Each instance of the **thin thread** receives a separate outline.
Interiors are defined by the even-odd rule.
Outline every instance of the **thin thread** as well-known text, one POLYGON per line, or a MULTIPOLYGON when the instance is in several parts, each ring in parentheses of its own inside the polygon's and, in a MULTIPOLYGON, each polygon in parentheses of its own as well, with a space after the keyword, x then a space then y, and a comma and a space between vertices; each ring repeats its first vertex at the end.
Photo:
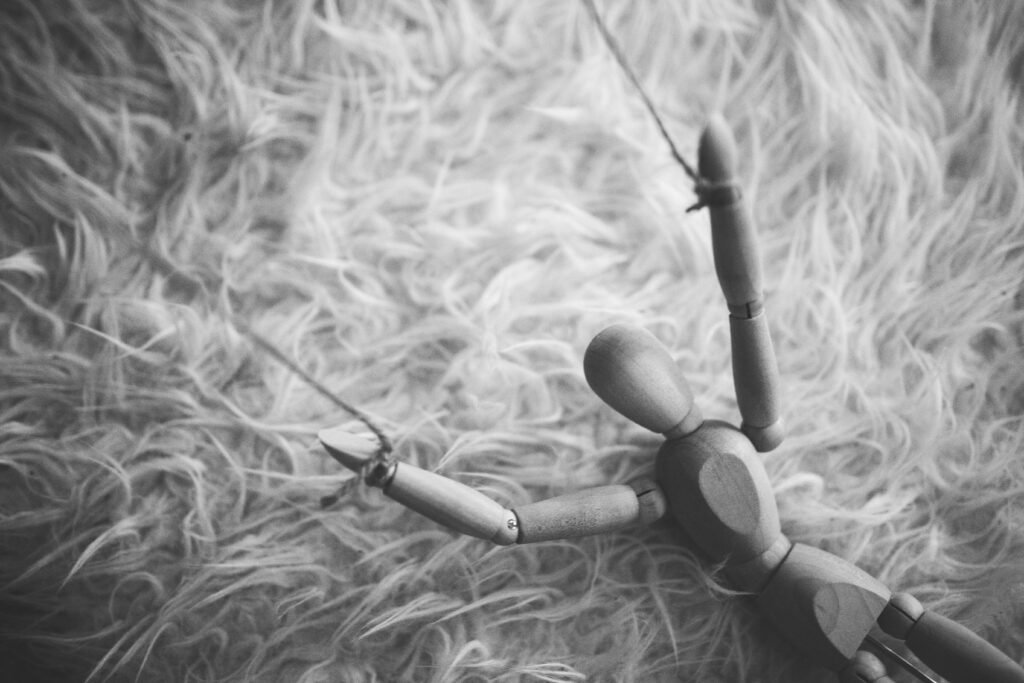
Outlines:
MULTIPOLYGON (((388 436, 368 415, 339 397, 310 375, 296 362, 271 342, 253 329, 242 316, 232 316, 232 322, 240 329, 242 333, 301 380, 331 402, 363 423, 375 436, 378 441, 378 448, 374 456, 363 469, 364 479, 366 472, 390 466, 393 446, 388 436)), ((136 240, 136 246, 140 253, 158 270, 191 295, 198 298, 207 296, 207 290, 202 282, 182 271, 172 262, 140 240, 136 240)), ((334 505, 344 494, 350 481, 347 481, 334 494, 320 498, 320 504, 324 508, 334 505)))
MULTIPOLYGON (((291 358, 271 342, 257 332, 243 319, 236 317, 234 323, 242 329, 243 333, 296 376, 335 405, 359 420, 374 434, 378 441, 378 448, 373 458, 362 467, 361 478, 365 480, 369 472, 385 470, 390 466, 393 447, 389 438, 383 430, 379 428, 369 416, 332 392, 308 373, 291 358)), ((319 502, 321 509, 327 509, 335 504, 348 493, 353 480, 348 480, 343 483, 330 495, 321 497, 319 502)))
POLYGON ((373 421, 367 414, 339 397, 310 375, 292 359, 272 343, 249 326, 247 322, 237 316, 234 321, 237 326, 260 347, 316 391, 336 405, 366 425, 379 441, 378 458, 384 459, 392 452, 393 447, 387 435, 373 421))
MULTIPOLYGON (((628 63, 623 53, 600 16, 593 0, 582 0, 595 22, 604 41, 620 66, 640 95, 647 109, 653 118, 663 139, 667 142, 672 156, 688 175, 698 188, 702 186, 702 179, 690 164, 683 158, 652 102, 628 63)), ((689 210, 694 210, 692 206, 689 210)))

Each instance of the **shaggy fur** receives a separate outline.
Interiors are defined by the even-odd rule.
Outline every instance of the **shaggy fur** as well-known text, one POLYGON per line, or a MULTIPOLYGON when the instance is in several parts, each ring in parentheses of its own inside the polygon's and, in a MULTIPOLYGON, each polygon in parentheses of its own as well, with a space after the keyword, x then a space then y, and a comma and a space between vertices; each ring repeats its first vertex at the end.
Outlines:
MULTIPOLYGON (((712 269, 707 212, 686 214, 692 189, 580 2, 426 0, 5 0, 0 7, 0 338, 0 627, 4 681, 835 681, 793 652, 744 600, 728 593, 670 524, 580 540, 504 548, 457 536, 355 483, 330 510, 317 503, 348 477, 316 444, 316 430, 354 421, 263 351, 246 329, 266 337, 324 384, 374 417, 395 441, 397 457, 469 483, 508 505, 647 474, 660 439, 604 408, 583 381, 580 357, 591 336, 613 321, 641 324, 662 338, 685 371, 706 415, 736 421, 725 306, 712 269)), ((708 112, 722 110, 740 141, 742 178, 760 230, 772 327, 782 374, 788 439, 765 458, 789 537, 833 551, 1024 660, 1024 13, 1011 1, 606 1, 598 6, 688 159, 708 112)))

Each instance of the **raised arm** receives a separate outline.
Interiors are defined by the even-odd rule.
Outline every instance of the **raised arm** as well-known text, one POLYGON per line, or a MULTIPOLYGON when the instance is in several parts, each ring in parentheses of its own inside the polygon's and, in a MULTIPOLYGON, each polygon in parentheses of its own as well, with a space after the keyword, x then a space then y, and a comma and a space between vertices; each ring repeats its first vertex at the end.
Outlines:
MULTIPOLYGON (((612 485, 586 489, 539 502, 508 509, 471 487, 408 463, 396 462, 363 478, 368 484, 381 488, 386 495, 405 506, 454 531, 502 545, 564 539, 617 530, 639 523, 650 523, 665 515, 666 505, 660 489, 651 481, 642 479, 625 485, 612 485)), ((362 474, 373 461, 376 445, 372 441, 339 428, 322 430, 317 436, 329 454, 347 468, 362 474)))
POLYGON ((784 427, 780 417, 779 396, 779 373, 764 309, 762 274, 759 251, 751 214, 735 176, 735 142, 727 125, 720 116, 712 116, 702 135, 699 147, 699 166, 702 182, 698 189, 702 204, 709 208, 711 222, 713 251, 717 276, 729 308, 734 386, 742 420, 741 429, 759 452, 770 451, 780 444, 784 436, 784 427))

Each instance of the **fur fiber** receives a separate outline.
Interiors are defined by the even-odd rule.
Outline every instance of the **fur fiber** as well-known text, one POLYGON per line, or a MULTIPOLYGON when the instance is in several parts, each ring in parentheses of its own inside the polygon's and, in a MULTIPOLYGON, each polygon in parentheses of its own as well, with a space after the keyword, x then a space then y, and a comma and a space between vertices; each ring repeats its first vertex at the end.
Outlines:
MULTIPOLYGON (((314 440, 320 428, 357 423, 260 350, 245 326, 262 334, 333 391, 368 412, 395 440, 397 457, 466 482, 509 505, 647 474, 660 439, 606 409, 585 385, 580 358, 590 338, 611 322, 639 323, 664 340, 690 380, 706 416, 738 421, 731 381, 726 309, 712 269, 707 212, 686 213, 692 189, 580 2, 535 0, 4 0, 0 14, 0 339, 0 628, 4 681, 368 681, 836 681, 787 647, 744 600, 729 593, 670 524, 578 540, 503 549, 455 535, 356 484, 329 510, 317 505, 347 477, 314 440)), ((765 458, 788 536, 838 554, 1024 659, 1024 7, 1012 1, 605 0, 598 7, 689 160, 708 112, 722 110, 739 139, 742 177, 761 235, 769 313, 783 380, 788 440, 765 458)))

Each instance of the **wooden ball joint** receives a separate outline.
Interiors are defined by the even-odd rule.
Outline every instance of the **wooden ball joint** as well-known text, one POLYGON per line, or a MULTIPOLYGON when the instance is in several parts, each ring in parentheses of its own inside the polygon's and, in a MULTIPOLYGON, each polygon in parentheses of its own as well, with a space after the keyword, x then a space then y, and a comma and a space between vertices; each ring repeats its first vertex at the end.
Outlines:
POLYGON ((969 630, 927 610, 908 594, 892 594, 886 586, 845 560, 816 548, 790 541, 782 532, 771 482, 757 453, 775 449, 784 435, 778 400, 778 372, 764 311, 759 259, 750 215, 734 179, 735 147, 730 131, 720 117, 711 119, 700 142, 701 204, 710 207, 715 265, 730 313, 734 382, 742 423, 739 429, 719 420, 704 420, 684 377, 667 350, 653 335, 636 327, 615 324, 598 334, 587 348, 583 365, 588 384, 605 403, 634 422, 666 437, 656 456, 654 479, 599 487, 509 509, 465 485, 409 464, 379 460, 376 443, 337 428, 318 434, 328 453, 396 501, 456 531, 504 545, 569 538, 615 530, 672 516, 712 564, 719 565, 734 588, 751 594, 759 610, 791 644, 819 664, 837 673, 842 683, 892 683, 881 660, 863 647, 874 627, 904 642, 923 662, 953 683, 1024 683, 1024 668, 969 630))

